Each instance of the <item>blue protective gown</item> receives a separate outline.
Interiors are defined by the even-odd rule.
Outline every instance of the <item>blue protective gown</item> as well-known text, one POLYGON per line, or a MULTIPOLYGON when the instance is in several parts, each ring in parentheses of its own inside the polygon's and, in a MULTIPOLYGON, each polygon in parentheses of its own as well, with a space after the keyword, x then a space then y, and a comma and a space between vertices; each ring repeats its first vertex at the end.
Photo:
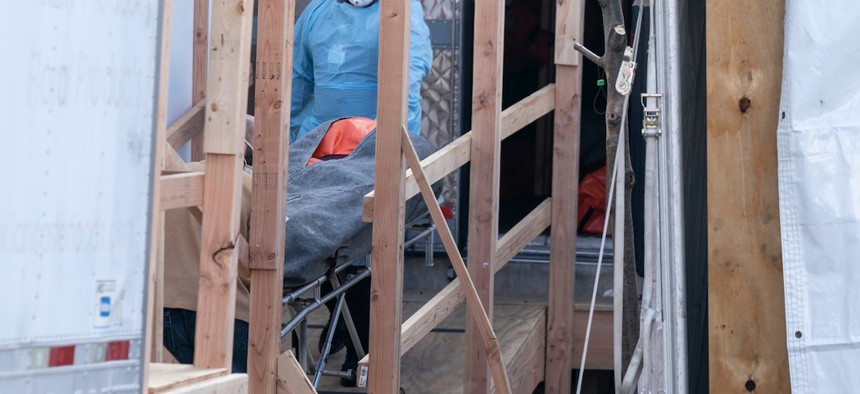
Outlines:
MULTIPOLYGON (((376 119, 379 24, 379 2, 364 8, 357 7, 334 0, 313 0, 302 13, 295 26, 291 115, 291 141, 294 141, 325 121, 347 116, 361 116, 376 119)), ((431 68, 432 54, 428 27, 424 21, 421 3, 417 0, 411 0, 411 21, 408 106, 408 132, 421 133, 420 84, 431 68)))

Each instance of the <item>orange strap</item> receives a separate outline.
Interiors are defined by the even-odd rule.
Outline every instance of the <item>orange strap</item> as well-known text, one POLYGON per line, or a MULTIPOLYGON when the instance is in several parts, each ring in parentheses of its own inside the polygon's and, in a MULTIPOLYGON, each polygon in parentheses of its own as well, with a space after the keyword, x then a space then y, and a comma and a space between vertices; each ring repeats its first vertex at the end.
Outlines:
POLYGON ((364 137, 376 128, 376 121, 365 117, 352 117, 339 120, 332 123, 328 130, 306 165, 307 166, 314 164, 329 156, 346 156, 352 153, 353 151, 364 137))

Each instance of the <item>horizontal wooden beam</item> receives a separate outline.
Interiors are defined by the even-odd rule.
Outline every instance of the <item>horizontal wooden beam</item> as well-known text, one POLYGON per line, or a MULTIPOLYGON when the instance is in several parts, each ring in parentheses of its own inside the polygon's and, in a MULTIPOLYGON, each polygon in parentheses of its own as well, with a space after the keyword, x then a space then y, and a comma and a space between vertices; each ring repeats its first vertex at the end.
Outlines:
POLYGON ((465 295, 459 281, 452 281, 444 288, 426 303, 403 323, 401 331, 401 356, 413 347, 428 333, 452 313, 465 299, 465 295))
POLYGON ((249 392, 248 386, 248 375, 241 373, 236 373, 207 380, 170 392, 172 394, 210 394, 214 393, 221 394, 245 394, 249 392))
POLYGON ((551 208, 552 202, 551 198, 547 198, 508 232, 499 239, 497 246, 495 264, 499 267, 494 267, 494 273, 500 269, 534 239, 550 226, 551 218, 551 208))
POLYGON ((152 363, 149 367, 150 373, 147 387, 150 394, 161 393, 193 385, 203 381, 229 375, 229 370, 225 369, 212 369, 198 368, 191 365, 179 364, 152 363))
POLYGON ((555 105, 555 84, 550 84, 533 93, 515 104, 502 111, 501 116, 502 120, 501 127, 501 138, 505 139, 553 110, 555 105))
MULTIPOLYGON (((585 366, 587 370, 613 370, 613 340, 612 336, 613 314, 611 306, 602 307, 597 306, 594 313, 587 357, 585 366)), ((574 310, 572 342, 572 360, 575 360, 573 368, 579 368, 579 360, 581 360, 587 326, 589 305, 575 305, 574 310)))
POLYGON ((204 121, 204 116, 205 100, 201 100, 172 124, 168 127, 166 137, 168 142, 174 149, 178 149, 191 139, 199 134, 203 131, 204 121))
MULTIPOLYGON (((469 161, 471 145, 471 131, 470 131, 431 155, 424 159, 421 163, 428 180, 433 183, 467 163, 469 161)), ((375 190, 364 196, 362 220, 366 222, 372 222, 373 216, 375 190)), ((418 194, 419 189, 414 177, 412 170, 408 169, 405 174, 405 198, 408 199, 418 194)))
MULTIPOLYGON (((465 296, 459 281, 452 281, 420 308, 403 323, 401 331, 401 356, 417 344, 421 339, 454 311, 463 301, 465 296)), ((546 199, 508 232, 499 239, 493 272, 497 272, 532 240, 550 225, 551 199, 546 199)), ((359 362, 365 367, 370 358, 366 357, 359 362)))
MULTIPOLYGON (((553 110, 555 89, 554 84, 550 84, 517 103, 502 111, 502 139, 506 138, 553 110)), ((426 176, 432 184, 469 162, 471 146, 472 132, 469 131, 420 162, 426 176)), ((411 169, 405 173, 405 198, 408 199, 420 192, 411 169)), ((364 196, 362 219, 367 222, 371 222, 373 217, 373 202, 375 190, 364 196)))
POLYGON ((185 173, 161 176, 160 184, 161 186, 159 206, 161 210, 168 210, 178 208, 183 208, 203 205, 204 172, 191 172, 185 173))

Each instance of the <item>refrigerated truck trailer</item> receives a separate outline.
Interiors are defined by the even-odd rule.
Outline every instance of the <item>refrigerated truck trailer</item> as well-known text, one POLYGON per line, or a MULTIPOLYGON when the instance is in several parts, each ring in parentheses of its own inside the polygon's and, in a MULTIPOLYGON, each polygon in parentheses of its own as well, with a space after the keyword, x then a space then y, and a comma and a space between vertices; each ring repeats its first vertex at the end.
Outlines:
POLYGON ((0 64, 0 107, 4 152, 0 157, 4 169, 0 174, 0 315, 0 393, 138 393, 142 391, 150 227, 152 214, 153 159, 161 1, 129 0, 120 2, 82 1, 5 2, 0 20, 0 51, 4 60, 0 64))

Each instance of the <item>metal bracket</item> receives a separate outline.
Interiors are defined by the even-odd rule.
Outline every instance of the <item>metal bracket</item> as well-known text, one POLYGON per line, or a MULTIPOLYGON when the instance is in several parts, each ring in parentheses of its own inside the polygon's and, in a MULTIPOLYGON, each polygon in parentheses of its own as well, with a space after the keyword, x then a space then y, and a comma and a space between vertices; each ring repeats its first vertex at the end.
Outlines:
POLYGON ((658 99, 662 97, 662 94, 647 93, 643 93, 640 98, 640 102, 643 108, 643 126, 642 133, 644 137, 659 137, 661 134, 661 125, 660 116, 661 112, 659 107, 649 108, 646 104, 646 100, 651 98, 658 99))

